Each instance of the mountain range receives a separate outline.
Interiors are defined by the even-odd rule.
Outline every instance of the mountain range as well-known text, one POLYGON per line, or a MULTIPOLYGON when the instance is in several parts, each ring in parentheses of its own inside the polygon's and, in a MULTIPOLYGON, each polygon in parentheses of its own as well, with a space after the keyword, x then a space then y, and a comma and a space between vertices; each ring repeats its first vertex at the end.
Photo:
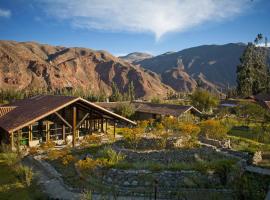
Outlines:
POLYGON ((246 45, 242 43, 231 43, 223 45, 205 45, 191 48, 176 52, 170 52, 155 56, 145 53, 137 52, 126 55, 127 56, 116 57, 105 51, 100 51, 84 48, 55 46, 30 42, 0 41, 0 88, 5 89, 13 89, 20 90, 24 89, 41 88, 48 90, 56 90, 64 88, 79 88, 97 94, 102 92, 110 95, 112 91, 112 82, 116 83, 121 92, 127 92, 129 83, 134 82, 136 96, 139 98, 165 97, 169 91, 184 92, 191 92, 198 86, 215 91, 219 91, 223 88, 231 87, 236 85, 236 67, 239 63, 239 59, 245 49, 246 45))

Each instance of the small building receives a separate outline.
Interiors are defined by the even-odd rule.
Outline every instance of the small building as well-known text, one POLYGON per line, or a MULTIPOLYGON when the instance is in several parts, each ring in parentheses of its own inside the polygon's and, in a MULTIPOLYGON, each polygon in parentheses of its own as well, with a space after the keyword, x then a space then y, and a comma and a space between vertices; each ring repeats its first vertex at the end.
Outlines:
MULTIPOLYGON (((175 117, 179 119, 191 120, 191 118, 196 118, 198 117, 202 114, 199 110, 192 106, 188 105, 166 104, 160 104, 148 102, 143 102, 135 101, 130 103, 132 107, 134 107, 135 111, 134 119, 138 120, 159 119, 160 119, 164 117, 175 117)), ((112 111, 120 104, 124 103, 128 103, 130 102, 113 102, 105 103, 106 102, 97 104, 101 106, 112 111)))
POLYGON ((113 124, 115 133, 115 127, 116 123, 122 123, 132 125, 136 125, 136 123, 128 119, 114 113, 86 100, 79 97, 44 95, 40 95, 28 99, 20 100, 14 102, 0 107, 0 142, 9 143, 13 148, 15 142, 19 142, 19 144, 29 146, 36 146, 42 143, 50 141, 58 141, 67 142, 67 139, 70 139, 74 147, 77 139, 94 132, 107 132, 108 124, 113 124))
POLYGON ((135 114, 135 119, 141 120, 154 119, 160 119, 164 117, 175 117, 179 119, 189 120, 193 120, 196 116, 197 117, 201 115, 201 113, 199 110, 192 106, 187 105, 167 104, 161 104, 146 102, 133 102, 136 111, 135 114))

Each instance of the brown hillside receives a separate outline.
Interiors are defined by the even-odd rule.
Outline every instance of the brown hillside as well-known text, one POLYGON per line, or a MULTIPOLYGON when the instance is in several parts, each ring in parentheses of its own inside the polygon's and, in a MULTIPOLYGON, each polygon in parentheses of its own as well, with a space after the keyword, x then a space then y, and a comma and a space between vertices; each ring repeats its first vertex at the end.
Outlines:
POLYGON ((79 88, 86 90, 90 90, 95 93, 103 91, 107 94, 111 94, 111 88, 112 82, 116 83, 122 92, 126 91, 129 83, 133 81, 137 97, 149 98, 153 96, 165 96, 170 87, 162 84, 158 75, 139 67, 126 62, 104 51, 96 51, 84 48, 69 48, 57 46, 44 45, 33 42, 0 41, 0 88, 5 89, 11 88, 20 90, 24 89, 39 88, 43 88, 49 90, 54 90, 61 89, 66 87, 79 88))

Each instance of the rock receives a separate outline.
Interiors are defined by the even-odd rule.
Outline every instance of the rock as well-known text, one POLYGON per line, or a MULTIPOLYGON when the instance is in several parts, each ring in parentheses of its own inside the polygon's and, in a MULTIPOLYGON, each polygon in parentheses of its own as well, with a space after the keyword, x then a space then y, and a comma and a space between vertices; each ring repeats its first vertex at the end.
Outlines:
POLYGON ((109 176, 107 179, 107 182, 111 183, 112 181, 112 180, 109 176))
POLYGON ((126 181, 122 184, 125 186, 129 186, 131 184, 127 181, 126 181))
POLYGON ((133 186, 137 186, 138 185, 138 181, 134 180, 133 180, 131 184, 133 186))

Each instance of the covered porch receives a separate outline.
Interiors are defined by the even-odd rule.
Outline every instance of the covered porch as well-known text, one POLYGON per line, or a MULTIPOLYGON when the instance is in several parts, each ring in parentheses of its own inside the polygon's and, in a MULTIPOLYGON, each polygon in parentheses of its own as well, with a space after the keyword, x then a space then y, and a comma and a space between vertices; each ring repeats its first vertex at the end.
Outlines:
MULTIPOLYGON (((123 117, 85 100, 81 98, 70 99, 70 101, 64 103, 56 106, 52 109, 47 109, 47 104, 43 101, 49 96, 44 96, 41 100, 37 99, 40 105, 39 109, 43 109, 45 111, 40 115, 31 117, 28 112, 35 112, 34 106, 29 108, 29 105, 25 106, 27 102, 25 102, 17 106, 13 104, 14 108, 0 118, 0 126, 2 118, 8 118, 14 116, 19 110, 30 109, 23 112, 18 116, 17 120, 13 120, 15 125, 9 129, 2 127, 0 128, 4 129, 0 132, 7 132, 4 137, 11 146, 13 150, 17 144, 29 147, 33 147, 38 146, 43 143, 51 142, 52 141, 60 145, 69 144, 76 145, 78 141, 83 139, 84 136, 95 133, 107 133, 108 129, 108 126, 112 126, 114 137, 115 135, 116 123, 123 123, 128 126, 136 125, 136 123, 123 117)), ((50 99, 57 99, 57 96, 50 96, 50 99)), ((31 103, 34 99, 32 99, 27 103, 31 103)), ((58 100, 62 97, 59 95, 58 100)), ((48 105, 50 108, 52 105, 48 105)))

